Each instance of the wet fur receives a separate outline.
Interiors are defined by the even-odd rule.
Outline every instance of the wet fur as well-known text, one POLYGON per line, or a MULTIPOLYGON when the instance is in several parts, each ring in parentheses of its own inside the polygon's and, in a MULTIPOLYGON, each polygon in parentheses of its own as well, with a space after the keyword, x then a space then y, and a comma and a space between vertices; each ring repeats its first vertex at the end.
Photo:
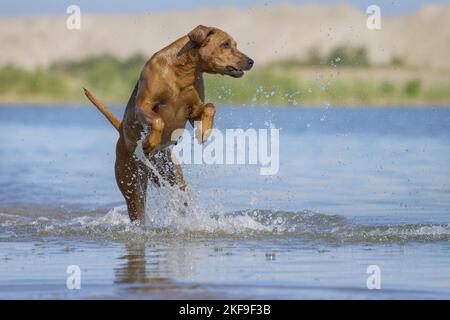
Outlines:
POLYGON ((116 182, 126 201, 130 220, 144 220, 145 204, 148 180, 150 180, 156 185, 161 185, 157 175, 134 156, 138 141, 142 140, 142 133, 149 129, 143 141, 144 150, 160 176, 172 186, 177 185, 184 191, 186 187, 180 166, 174 163, 168 146, 173 143, 170 136, 174 130, 185 127, 187 121, 200 121, 201 125, 197 132, 197 138, 201 144, 206 140, 214 122, 215 106, 211 103, 204 103, 204 95, 203 72, 241 77, 244 70, 248 70, 253 66, 253 61, 237 49, 236 42, 225 32, 217 28, 198 26, 187 35, 177 40, 153 55, 143 68, 138 81, 129 99, 122 122, 117 119, 111 112, 85 88, 86 97, 99 109, 118 130, 120 135, 116 145, 116 157, 115 168, 116 182))

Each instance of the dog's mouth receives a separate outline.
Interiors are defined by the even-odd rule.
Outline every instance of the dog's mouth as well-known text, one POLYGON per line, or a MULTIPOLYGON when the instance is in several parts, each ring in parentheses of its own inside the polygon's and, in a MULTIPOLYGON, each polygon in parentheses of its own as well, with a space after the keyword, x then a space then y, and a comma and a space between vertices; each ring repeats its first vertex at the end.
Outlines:
POLYGON ((225 72, 226 74, 236 78, 242 77, 244 75, 244 71, 242 69, 238 69, 230 65, 225 67, 225 72))

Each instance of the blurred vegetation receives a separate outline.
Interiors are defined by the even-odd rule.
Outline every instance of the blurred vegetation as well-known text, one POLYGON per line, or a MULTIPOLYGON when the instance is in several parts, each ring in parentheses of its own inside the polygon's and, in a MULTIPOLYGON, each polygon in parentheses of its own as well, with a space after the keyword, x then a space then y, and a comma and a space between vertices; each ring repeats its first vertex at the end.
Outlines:
MULTIPOLYGON (((413 77, 407 80, 399 80, 394 77, 381 80, 372 79, 369 72, 375 67, 370 63, 365 48, 350 48, 341 46, 335 48, 325 55, 321 55, 317 49, 311 49, 306 60, 288 59, 265 66, 257 67, 240 79, 216 75, 205 75, 207 100, 220 104, 271 105, 341 105, 359 105, 426 104, 450 104, 450 82, 427 85, 419 78, 413 77), (369 68, 362 73, 368 75, 361 78, 338 76, 341 68, 350 74, 356 68, 369 68), (308 70, 315 75, 308 77, 302 75, 308 70)), ((63 103, 88 103, 82 92, 82 86, 87 87, 100 99, 106 103, 125 105, 147 58, 138 55, 122 60, 107 55, 84 59, 76 62, 58 63, 46 69, 26 70, 11 66, 0 67, 0 102, 63 103)), ((393 57, 390 65, 405 68, 405 62, 399 57, 393 57)))
POLYGON ((362 47, 354 47, 341 45, 334 48, 327 54, 322 54, 317 47, 312 47, 308 52, 306 58, 291 57, 280 62, 273 63, 272 65, 276 65, 287 68, 303 66, 337 66, 337 65, 349 67, 370 67, 370 62, 366 48, 362 47))
POLYGON ((406 95, 410 97, 417 97, 419 94, 421 88, 421 84, 420 80, 416 79, 413 79, 406 82, 404 90, 406 95))
POLYGON ((405 60, 402 58, 398 56, 393 56, 390 61, 390 65, 396 67, 404 67, 406 64, 405 60))

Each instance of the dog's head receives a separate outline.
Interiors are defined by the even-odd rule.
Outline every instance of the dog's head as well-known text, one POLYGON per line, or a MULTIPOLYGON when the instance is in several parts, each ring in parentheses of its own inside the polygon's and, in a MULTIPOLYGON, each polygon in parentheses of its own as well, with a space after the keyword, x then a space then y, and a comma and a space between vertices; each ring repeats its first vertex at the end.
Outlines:
POLYGON ((201 25, 192 30, 188 35, 189 39, 199 48, 198 53, 200 66, 203 72, 212 73, 217 73, 234 77, 241 77, 244 73, 244 71, 250 70, 254 64, 253 60, 238 50, 236 42, 232 37, 225 32, 219 29, 211 27, 206 27, 201 25))

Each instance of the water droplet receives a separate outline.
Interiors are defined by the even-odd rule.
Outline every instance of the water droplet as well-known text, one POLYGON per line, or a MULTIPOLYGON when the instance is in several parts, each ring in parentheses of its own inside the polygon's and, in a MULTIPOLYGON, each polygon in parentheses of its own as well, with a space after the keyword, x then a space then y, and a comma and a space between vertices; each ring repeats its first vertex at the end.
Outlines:
POLYGON ((271 261, 277 260, 276 259, 276 253, 274 252, 268 252, 265 254, 266 260, 271 261))

